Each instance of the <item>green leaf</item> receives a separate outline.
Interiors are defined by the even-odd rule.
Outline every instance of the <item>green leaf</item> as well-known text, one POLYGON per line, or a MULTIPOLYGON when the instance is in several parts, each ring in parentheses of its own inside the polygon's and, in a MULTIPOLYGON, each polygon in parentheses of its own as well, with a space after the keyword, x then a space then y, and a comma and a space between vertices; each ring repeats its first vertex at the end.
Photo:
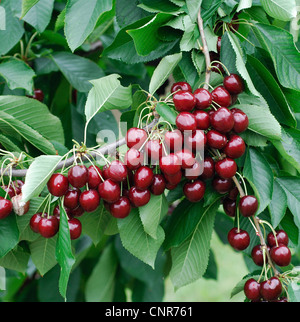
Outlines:
POLYGON ((261 4, 266 12, 267 12, 267 14, 276 19, 283 21, 289 21, 293 18, 297 16, 296 0, 261 0, 261 4))
POLYGON ((259 206, 256 214, 260 214, 269 204, 272 198, 273 190, 273 174, 272 170, 270 166, 262 154, 258 149, 253 148, 249 148, 247 152, 244 167, 243 176, 248 180, 252 187, 257 197, 259 202, 259 206))
POLYGON ((22 3, 22 10, 21 19, 25 16, 28 11, 37 3, 41 0, 23 0, 22 3))
POLYGON ((153 94, 161 87, 171 74, 181 59, 183 54, 179 53, 175 54, 164 57, 160 62, 155 70, 153 74, 150 82, 149 89, 150 94, 153 94))
POLYGON ((161 102, 156 105, 156 112, 166 121, 173 125, 177 124, 176 123, 177 112, 171 107, 165 103, 161 102))
POLYGON ((18 227, 16 221, 16 217, 14 214, 10 214, 9 216, 4 219, 0 220, 0 258, 4 257, 10 251, 15 248, 19 241, 19 232, 18 227))
POLYGON ((202 0, 188 0, 190 1, 186 1, 187 9, 188 9, 188 13, 193 23, 197 21, 197 16, 202 3, 202 0))
POLYGON ((283 218, 286 212, 287 206, 287 199, 286 195, 284 191, 276 180, 274 180, 273 185, 273 192, 271 201, 268 207, 270 212, 272 225, 273 227, 277 227, 283 218))
POLYGON ((16 249, 11 250, 7 255, 0 259, 0 266, 9 269, 19 272, 20 272, 25 275, 28 266, 28 262, 30 257, 30 254, 20 247, 17 246, 16 249))
POLYGON ((116 18, 118 25, 122 28, 139 20, 149 15, 149 14, 139 7, 138 8, 139 1, 137 0, 126 0, 126 2, 122 0, 116 0, 116 18))

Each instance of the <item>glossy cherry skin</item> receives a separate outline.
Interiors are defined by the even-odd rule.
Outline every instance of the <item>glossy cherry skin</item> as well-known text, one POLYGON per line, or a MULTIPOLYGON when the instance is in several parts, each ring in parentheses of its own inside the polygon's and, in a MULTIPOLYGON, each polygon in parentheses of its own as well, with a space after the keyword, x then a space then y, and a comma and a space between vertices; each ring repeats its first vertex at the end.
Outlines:
POLYGON ((82 230, 82 225, 80 221, 76 218, 71 218, 73 219, 68 220, 68 224, 70 233, 70 236, 71 240, 75 240, 79 238, 81 236, 82 230))
POLYGON ((205 180, 213 178, 215 174, 215 164, 214 160, 211 157, 207 156, 209 157, 205 157, 203 163, 203 171, 201 175, 201 179, 205 180))
POLYGON ((73 217, 81 217, 84 213, 85 212, 83 208, 79 205, 77 208, 73 209, 70 210, 70 215, 73 217))
POLYGON ((232 99, 230 94, 223 86, 219 86, 215 88, 211 93, 213 101, 214 102, 223 107, 229 107, 232 103, 232 99))
POLYGON ((126 180, 127 178, 128 172, 127 168, 122 162, 118 160, 113 160, 115 161, 112 161, 108 168, 108 175, 113 181, 117 182, 121 182, 126 180))
POLYGON ((192 167, 191 168, 185 169, 184 174, 185 178, 189 179, 190 180, 196 180, 203 172, 203 168, 197 160, 196 160, 192 167))
POLYGON ((255 301, 260 299, 261 298, 260 291, 260 283, 258 283, 255 279, 251 278, 247 280, 244 286, 244 292, 246 297, 251 300, 255 301))
POLYGON ((137 170, 136 171, 134 175, 134 184, 137 189, 141 190, 145 190, 149 188, 153 181, 153 179, 154 175, 153 170, 146 166, 142 166, 137 170))
POLYGON ((69 182, 67 178, 61 174, 53 174, 47 184, 47 186, 49 191, 53 196, 60 197, 64 196, 67 191, 68 191, 69 187, 69 182))
POLYGON ((224 149, 224 153, 225 153, 227 157, 234 159, 239 158, 244 155, 244 154, 246 150, 246 145, 244 141, 240 136, 236 135, 231 135, 224 149))
POLYGON ((239 202, 239 209, 241 214, 245 217, 249 217, 255 215, 256 212, 258 208, 258 202, 255 196, 249 195, 242 197, 239 202))
POLYGON ((28 97, 38 100, 38 101, 43 102, 44 98, 44 94, 42 90, 40 89, 34 89, 34 95, 32 96, 28 96, 28 97))
POLYGON ((144 148, 145 152, 146 155, 151 164, 155 164, 161 158, 163 154, 163 149, 162 144, 159 139, 155 139, 147 141, 144 148))
POLYGON ((182 172, 180 171, 176 173, 177 174, 171 176, 164 174, 164 176, 168 184, 177 185, 179 184, 182 178, 182 172))
POLYGON ((165 133, 164 142, 164 143, 169 152, 172 152, 180 150, 183 148, 183 135, 181 131, 177 129, 176 129, 172 131, 168 131, 165 133))
POLYGON ((12 185, 9 187, 5 185, 5 186, 0 187, 9 195, 10 199, 11 199, 16 195, 16 191, 14 189, 12 185))
POLYGON ((88 170, 85 165, 75 165, 69 170, 68 175, 68 179, 71 185, 76 188, 80 188, 79 189, 85 186, 88 182, 89 177, 88 170))
POLYGON ((233 131, 236 133, 241 133, 247 130, 249 124, 249 120, 247 115, 242 110, 235 108, 231 109, 231 110, 234 120, 234 124, 233 131))
POLYGON ((140 190, 133 186, 133 187, 130 188, 129 193, 129 197, 131 204, 135 207, 141 207, 145 205, 150 201, 151 195, 150 190, 140 190))
POLYGON ((282 291, 282 285, 280 281, 277 277, 271 277, 271 278, 267 280, 260 283, 261 284, 260 293, 263 299, 267 300, 268 301, 275 300, 281 295, 282 291))
POLYGON ((203 130, 196 129, 194 132, 185 136, 185 147, 190 150, 194 152, 195 154, 200 153, 202 154, 204 150, 204 146, 205 146, 207 142, 207 138, 203 130))
POLYGON ((202 110, 195 110, 193 113, 196 119, 197 128, 201 130, 207 130, 210 126, 210 118, 208 113, 202 110))
POLYGON ((153 181, 150 187, 150 190, 153 195, 159 195, 163 194, 166 188, 166 180, 164 176, 160 174, 155 174, 153 178, 153 181))
POLYGON ((9 216, 13 209, 13 206, 11 201, 7 199, 0 197, 0 220, 3 219, 7 218, 9 216))
POLYGON ((225 147, 227 143, 227 136, 215 130, 211 130, 206 133, 207 140, 207 145, 212 148, 219 149, 221 149, 225 147))
POLYGON ((223 207, 224 211, 227 215, 231 217, 235 217, 236 213, 236 201, 229 199, 231 198, 226 197, 223 201, 223 207))
POLYGON ((138 128, 134 127, 135 128, 130 128, 127 132, 125 137, 128 148, 132 148, 133 147, 137 149, 139 149, 144 143, 147 139, 148 136, 146 131, 143 129, 138 128))
POLYGON ((227 133, 231 131, 233 129, 234 125, 234 118, 231 112, 228 108, 224 107, 220 107, 218 110, 211 114, 210 119, 211 126, 216 130, 222 133, 227 133))
POLYGON ((81 192, 78 188, 72 188, 74 189, 69 189, 66 193, 64 199, 64 206, 70 209, 74 209, 78 207, 79 205, 79 200, 81 192))
POLYGON ((102 171, 98 166, 92 165, 88 168, 88 185, 90 189, 97 189, 99 185, 102 181, 102 175, 103 175, 102 171))
POLYGON ((130 201, 127 197, 123 196, 117 201, 109 205, 109 210, 112 216, 116 218, 122 219, 127 217, 130 213, 131 209, 131 205, 130 201))
POLYGON ((267 242, 270 247, 276 246, 276 239, 278 244, 282 244, 286 246, 288 246, 289 240, 289 238, 287 234, 284 230, 277 230, 276 233, 276 238, 275 237, 273 233, 274 232, 270 232, 267 236, 267 242))
MULTIPOLYGON (((251 255, 253 262, 257 265, 262 267, 264 263, 263 253, 263 249, 261 245, 260 244, 255 246, 254 246, 251 252, 251 255)), ((265 261, 267 262, 268 260, 266 254, 265 257, 265 261)), ((270 247, 268 246, 267 245, 267 250, 270 251, 270 247)))
POLYGON ((173 153, 169 153, 171 154, 164 156, 160 159, 159 164, 161 171, 166 174, 171 176, 174 175, 181 170, 181 166, 180 161, 177 155, 173 153))
POLYGON ((206 184, 203 181, 199 180, 195 180, 195 181, 186 183, 183 188, 183 192, 186 198, 191 202, 199 202, 204 196, 206 188, 206 184))
POLYGON ((178 83, 174 83, 171 88, 171 93, 173 93, 179 91, 185 91, 192 92, 192 88, 190 84, 186 82, 176 82, 178 83))
POLYGON ((244 90, 244 83, 240 76, 236 74, 230 74, 232 75, 225 76, 224 79, 223 84, 227 91, 231 94, 239 94, 243 92, 244 90))
POLYGON ((95 211, 98 207, 100 202, 100 198, 99 193, 95 190, 89 190, 81 193, 80 198, 80 204, 84 211, 89 213, 95 211))
POLYGON ((124 159, 124 163, 128 169, 133 171, 139 168, 144 162, 144 154, 140 151, 134 148, 130 148, 126 153, 124 159))
POLYGON ((226 158, 215 163, 215 170, 218 175, 223 178, 226 179, 232 178, 235 175, 237 171, 237 166, 236 162, 232 159, 230 158, 226 158))
POLYGON ((55 216, 52 216, 48 217, 42 217, 38 224, 38 230, 41 235, 45 238, 50 238, 54 237, 57 233, 59 229, 59 221, 57 217, 55 216))
POLYGON ((180 150, 175 153, 179 159, 180 164, 182 169, 184 169, 191 168, 194 164, 196 160, 195 161, 195 157, 191 150, 188 148, 187 148, 180 150))
POLYGON ((35 214, 31 217, 30 222, 30 227, 33 232, 38 233, 39 233, 39 223, 42 218, 42 213, 38 213, 36 214, 35 214))
POLYGON ((212 103, 212 94, 207 90, 203 88, 199 88, 194 91, 194 95, 196 102, 196 109, 198 109, 200 110, 208 108, 212 103))
POLYGON ((196 131, 197 127, 196 119, 194 115, 192 113, 188 112, 180 112, 176 118, 176 125, 179 130, 183 132, 186 131, 192 131, 192 132, 196 131))
POLYGON ((187 91, 179 91, 173 95, 173 101, 175 108, 178 112, 187 111, 191 111, 195 108, 196 104, 196 99, 194 95, 191 92, 187 91))
POLYGON ((98 191, 100 198, 109 203, 111 203, 115 202, 120 198, 121 194, 121 189, 119 183, 116 182, 110 179, 108 179, 98 185, 98 191))
POLYGON ((217 176, 213 179, 212 184, 213 187, 218 193, 223 194, 224 194, 228 192, 233 188, 234 184, 232 179, 224 179, 217 176))
POLYGON ((279 246, 273 246, 270 251, 270 255, 272 259, 278 266, 283 267, 288 266, 291 262, 291 253, 290 249, 286 246, 282 244, 277 245, 279 246))
POLYGON ((228 240, 230 244, 234 249, 239 251, 244 250, 248 247, 250 243, 250 239, 249 235, 247 231, 240 229, 239 231, 237 228, 233 228, 229 231, 228 236, 228 240))

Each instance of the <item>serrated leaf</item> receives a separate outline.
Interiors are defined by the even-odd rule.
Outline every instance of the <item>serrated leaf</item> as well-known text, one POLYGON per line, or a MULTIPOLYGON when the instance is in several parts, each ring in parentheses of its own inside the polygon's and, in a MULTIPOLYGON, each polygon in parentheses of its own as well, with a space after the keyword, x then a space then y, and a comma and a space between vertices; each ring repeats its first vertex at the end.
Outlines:
POLYGON ((19 232, 18 227, 16 221, 16 217, 13 213, 4 219, 0 220, 0 258, 4 257, 8 252, 15 248, 19 241, 19 232))
POLYGON ((176 123, 177 112, 171 107, 165 103, 163 102, 159 102, 156 106, 156 111, 164 120, 168 122, 172 125, 175 125, 176 123))
POLYGON ((271 222, 273 227, 277 227, 283 218, 286 212, 287 204, 287 199, 286 195, 284 191, 276 180, 274 180, 273 185, 273 192, 271 201, 268 207, 270 212, 271 218, 271 222))
POLYGON ((266 12, 267 12, 267 14, 276 19, 283 21, 289 21, 297 15, 296 1, 294 0, 261 0, 261 4, 266 12))
POLYGON ((22 3, 22 8, 21 19, 25 16, 28 11, 37 3, 41 0, 23 0, 22 3))

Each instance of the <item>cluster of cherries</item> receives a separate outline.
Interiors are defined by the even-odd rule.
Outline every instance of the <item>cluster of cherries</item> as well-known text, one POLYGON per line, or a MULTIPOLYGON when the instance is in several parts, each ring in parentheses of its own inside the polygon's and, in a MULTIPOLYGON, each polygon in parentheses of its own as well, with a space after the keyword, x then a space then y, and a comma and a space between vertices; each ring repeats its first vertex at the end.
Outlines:
POLYGON ((20 195, 22 192, 22 188, 24 184, 24 182, 20 180, 16 180, 9 185, 5 185, 1 187, 6 193, 8 195, 10 199, 2 197, 0 197, 0 220, 4 219, 10 215, 12 213, 13 209, 13 204, 11 200, 13 198, 20 195))

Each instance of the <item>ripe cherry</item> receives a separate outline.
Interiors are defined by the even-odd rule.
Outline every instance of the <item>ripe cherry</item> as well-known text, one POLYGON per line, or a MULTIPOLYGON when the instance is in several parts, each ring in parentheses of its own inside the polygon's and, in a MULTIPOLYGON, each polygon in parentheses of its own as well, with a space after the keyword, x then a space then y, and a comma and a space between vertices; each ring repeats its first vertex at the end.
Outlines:
POLYGON ((53 174, 47 184, 48 189, 49 191, 53 196, 60 197, 64 196, 65 194, 68 190, 69 186, 69 182, 67 178, 64 175, 60 174, 53 174))
POLYGON ((282 244, 277 245, 279 246, 274 246, 271 248, 270 255, 273 261, 279 266, 284 267, 289 265, 291 261, 291 253, 290 249, 286 246, 282 244))
POLYGON ((178 83, 174 83, 171 88, 171 93, 173 93, 177 91, 187 91, 192 92, 192 88, 190 84, 186 82, 176 82, 178 83))
POLYGON ((268 301, 274 300, 278 298, 282 292, 282 285, 280 281, 277 277, 271 277, 271 278, 267 280, 260 283, 261 284, 260 293, 263 298, 264 299, 268 301))
POLYGON ((30 222, 30 227, 33 232, 38 233, 39 233, 39 223, 42 218, 42 213, 38 213, 36 214, 35 214, 31 217, 30 222))
POLYGON ((213 178, 213 177, 215 174, 215 163, 213 159, 210 157, 208 156, 204 158, 203 165, 203 171, 201 175, 201 179, 205 180, 213 178))
POLYGON ((233 129, 234 125, 234 118, 231 112, 228 108, 224 107, 220 107, 218 110, 211 114, 210 119, 211 126, 216 130, 222 133, 227 133, 231 131, 233 129))
POLYGON ((100 198, 109 203, 111 203, 115 202, 120 198, 121 194, 121 189, 119 183, 116 182, 110 179, 108 179, 98 185, 98 191, 100 198))
POLYGON ((74 209, 78 207, 79 205, 79 200, 81 192, 78 188, 70 188, 66 193, 64 199, 64 206, 70 209, 74 209))
POLYGON ((195 162, 191 168, 185 169, 184 174, 185 178, 189 179, 190 180, 196 180, 203 172, 203 168, 197 160, 195 160, 195 162))
POLYGON ((183 136, 181 131, 177 129, 176 129, 172 131, 167 131, 165 134, 164 142, 169 152, 172 152, 180 150, 183 148, 183 136))
POLYGON ((126 217, 130 214, 131 208, 130 200, 127 198, 128 197, 122 196, 119 200, 109 205, 109 210, 110 212, 113 217, 122 219, 126 217))
POLYGON ((195 132, 186 135, 185 138, 185 144, 186 148, 194 152, 195 154, 199 152, 200 153, 202 153, 204 150, 204 146, 205 146, 207 142, 207 138, 203 130, 196 129, 195 132))
POLYGON ((153 179, 154 175, 152 169, 146 166, 142 166, 135 172, 134 177, 134 184, 137 189, 141 190, 145 190, 149 188, 153 181, 153 179))
POLYGON ((163 194, 166 188, 166 181, 164 176, 160 174, 155 174, 153 178, 153 181, 150 187, 150 190, 153 195, 159 195, 163 194))
POLYGON ((213 90, 211 94, 212 96, 213 102, 217 103, 220 106, 225 107, 229 107, 232 103, 232 99, 230 93, 222 86, 218 86, 213 90))
POLYGON ((68 179, 71 185, 76 188, 80 188, 79 189, 83 187, 87 184, 89 178, 88 169, 83 165, 75 165, 69 170, 68 175, 68 179))
MULTIPOLYGON (((264 262, 263 248, 264 247, 259 244, 259 245, 254 246, 251 252, 251 256, 254 263, 259 266, 263 266, 264 262)), ((267 250, 270 251, 270 247, 268 246, 267 245, 267 250)), ((265 254, 265 260, 267 263, 267 257, 265 254)))
POLYGON ((249 124, 249 120, 247 115, 242 110, 235 108, 231 109, 231 110, 234 120, 234 124, 233 131, 236 133, 241 133, 247 130, 249 124))
POLYGON ((206 185, 203 181, 199 180, 194 180, 196 181, 186 183, 183 188, 183 192, 185 196, 189 201, 194 202, 199 202, 204 196, 206 188, 206 185))
POLYGON ((151 164, 155 164, 161 158, 163 154, 163 149, 161 141, 158 139, 155 139, 147 141, 144 148, 145 152, 146 155, 151 164))
POLYGON ((275 237, 273 233, 274 232, 270 232, 267 236, 267 242, 270 247, 277 246, 277 244, 282 244, 286 246, 288 246, 289 240, 289 238, 287 234, 284 230, 279 230, 277 231, 276 232, 276 239, 275 237), (277 242, 276 244, 276 240, 277 238, 277 242))
POLYGON ((215 130, 209 130, 206 135, 207 139, 207 143, 211 148, 220 149, 224 148, 225 147, 227 143, 227 139, 226 135, 219 132, 215 130))
POLYGON ((217 51, 220 55, 221 50, 221 46, 222 38, 220 35, 217 40, 217 51))
POLYGON ((193 113, 196 119, 197 128, 201 130, 207 130, 210 126, 210 118, 208 113, 202 110, 195 110, 193 113))
POLYGON ((226 158, 216 162, 215 166, 215 170, 218 175, 223 178, 226 179, 232 178, 236 173, 237 171, 237 165, 235 161, 233 159, 229 158, 226 158))
POLYGON ((250 242, 250 238, 248 232, 244 230, 236 228, 233 228, 229 231, 228 236, 228 240, 230 244, 235 250, 240 250, 238 251, 244 250, 249 246, 250 242))
POLYGON ((15 191, 13 186, 11 185, 12 186, 7 187, 9 186, 2 186, 1 188, 8 194, 11 199, 16 195, 16 191, 15 191))
POLYGON ((100 197, 97 191, 95 190, 89 190, 81 193, 80 198, 80 204, 84 211, 89 213, 94 211, 98 208, 100 201, 100 197))
POLYGON ((208 108, 212 103, 212 94, 207 90, 203 88, 199 88, 194 91, 194 95, 196 102, 196 109, 198 109, 200 110, 208 108))
POLYGON ((228 156, 227 157, 234 159, 238 158, 244 155, 246 149, 246 145, 244 141, 240 136, 234 134, 232 135, 231 135, 224 149, 224 153, 228 156))
POLYGON ((182 178, 182 172, 180 171, 178 172, 174 175, 170 176, 166 174, 164 174, 164 176, 168 184, 177 185, 179 184, 182 178))
POLYGON ((218 193, 223 194, 224 194, 228 192, 233 188, 234 184, 233 180, 231 179, 224 179, 220 177, 217 176, 213 179, 212 184, 213 187, 218 193))
POLYGON ((258 202, 255 196, 249 195, 242 197, 239 202, 239 209, 241 213, 244 217, 248 217, 252 216, 256 213, 258 206, 258 202))
POLYGON ((134 127, 128 130, 126 134, 126 141, 128 148, 130 148, 135 147, 133 148, 139 149, 144 143, 147 139, 148 136, 146 130, 134 127))
POLYGON ((184 169, 191 168, 194 164, 196 160, 194 155, 189 148, 186 148, 176 152, 175 154, 176 154, 178 158, 182 169, 184 169))
POLYGON ((130 201, 134 207, 141 207, 145 205, 150 201, 151 195, 150 190, 140 190, 133 186, 133 187, 130 188, 129 193, 129 197, 130 201))
POLYGON ((190 131, 194 132, 197 128, 196 118, 195 117, 192 113, 188 112, 180 112, 176 118, 176 125, 179 130, 183 132, 186 131, 190 131))
POLYGON ((99 185, 102 181, 102 175, 103 175, 102 171, 99 167, 95 165, 91 165, 88 169, 88 185, 90 189, 97 189, 99 185))
POLYGON ((260 293, 260 283, 258 283, 255 279, 251 278, 247 280, 244 286, 244 290, 245 296, 249 299, 254 301, 259 300, 261 296, 260 293))
POLYGON ((229 93, 232 94, 240 94, 244 89, 244 83, 240 76, 236 74, 230 74, 232 75, 225 76, 223 82, 224 86, 229 93))
POLYGON ((196 99, 194 95, 191 92, 187 91, 179 91, 173 95, 173 99, 174 105, 176 110, 180 112, 185 111, 192 111, 195 107, 196 103, 196 99))
POLYGON ((135 170, 139 168, 144 162, 144 154, 140 151, 134 148, 130 148, 126 153, 124 159, 124 163, 129 170, 135 170))
POLYGON ((116 160, 112 161, 108 168, 108 175, 113 181, 120 182, 125 181, 127 177, 128 173, 127 167, 120 161, 119 160, 116 160))
POLYGON ((236 201, 229 199, 231 198, 226 197, 223 201, 223 207, 224 211, 227 215, 231 217, 235 217, 236 213, 236 201))
POLYGON ((71 240, 75 240, 79 238, 81 236, 82 230, 82 225, 80 221, 76 218, 73 218, 68 220, 68 224, 70 233, 70 236, 71 240))
POLYGON ((83 215, 85 211, 84 210, 80 205, 78 207, 74 209, 70 209, 70 216, 73 217, 79 217, 83 215))
POLYGON ((44 98, 44 94, 42 90, 40 89, 34 89, 34 94, 33 96, 29 96, 29 94, 27 97, 35 99, 41 102, 43 102, 44 98))
POLYGON ((41 235, 45 238, 50 238, 54 237, 57 233, 59 229, 59 221, 57 217, 55 216, 51 216, 47 217, 42 217, 38 224, 38 230, 41 235))
POLYGON ((181 166, 180 161, 177 155, 173 153, 169 153, 171 154, 162 157, 159 162, 159 165, 162 172, 168 175, 174 175, 181 170, 181 166))

